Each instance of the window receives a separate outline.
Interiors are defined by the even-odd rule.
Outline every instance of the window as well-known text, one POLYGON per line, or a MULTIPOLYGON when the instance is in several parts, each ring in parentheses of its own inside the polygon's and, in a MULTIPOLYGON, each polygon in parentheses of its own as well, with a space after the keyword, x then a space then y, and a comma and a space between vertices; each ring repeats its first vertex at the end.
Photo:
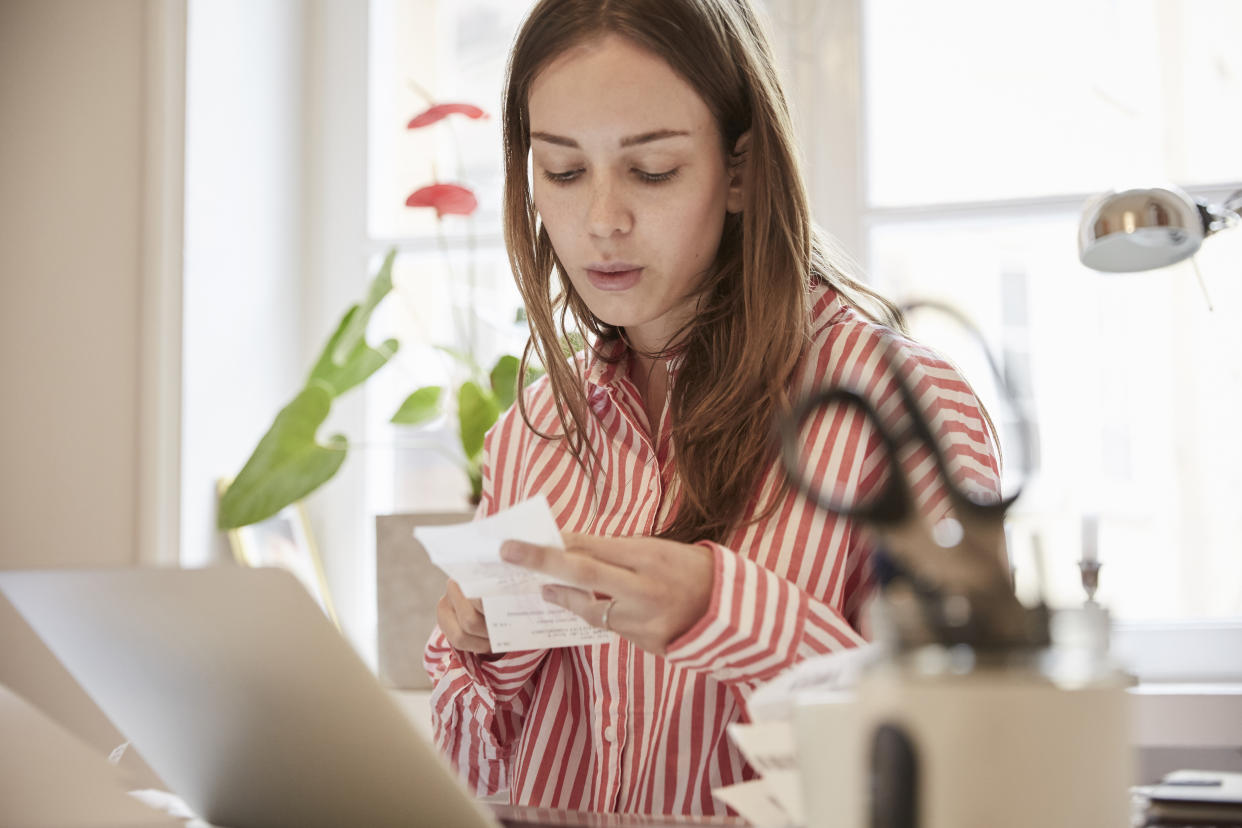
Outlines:
POLYGON ((396 335, 404 344, 392 364, 368 386, 369 439, 377 444, 397 447, 395 451, 375 451, 368 464, 374 511, 436 511, 463 508, 468 492, 453 421, 415 430, 387 425, 388 419, 408 393, 425 384, 453 385, 465 378, 460 363, 443 348, 470 352, 478 363, 489 367, 502 353, 520 354, 526 335, 525 325, 516 322, 521 300, 512 279, 502 239, 501 214, 502 180, 500 101, 507 50, 527 6, 505 0, 372 0, 368 207, 368 236, 375 252, 374 266, 390 246, 398 250, 393 272, 395 300, 386 302, 373 322, 372 338, 396 335), (475 192, 480 206, 470 218, 448 215, 438 223, 431 209, 405 207, 408 194, 434 181, 465 184, 475 192), (438 102, 467 102, 483 108, 491 117, 480 121, 454 116, 422 130, 406 130, 407 121, 430 105, 429 97, 438 102))
POLYGON ((1082 597, 1074 564, 1083 549, 1097 546, 1103 563, 1101 597, 1121 619, 1242 616, 1242 559, 1236 553, 1242 514, 1229 503, 1242 486, 1242 447, 1229 438, 1228 413, 1242 401, 1242 379, 1231 365, 1242 352, 1242 297, 1230 267, 1242 250, 1229 235, 1210 239, 1197 260, 1216 307, 1210 312, 1190 263, 1143 275, 1102 275, 1076 263, 1076 224, 1084 194, 1169 180, 1221 199, 1242 176, 1242 160, 1224 138, 1242 128, 1242 65, 1229 34, 1242 31, 1242 6, 1222 0, 1177 3, 1080 0, 1020 5, 963 0, 932 5, 901 0, 872 0, 862 4, 866 259, 877 283, 895 296, 936 296, 960 306, 982 325, 1037 424, 1036 473, 1015 517, 1015 556, 1022 572, 1031 573, 1029 539, 1039 537, 1048 559, 1046 592, 1062 606, 1082 597))
MULTIPOLYGON (((817 215, 862 216, 855 227, 843 219, 843 240, 876 286, 897 299, 934 298, 953 303, 979 323, 1037 429, 1030 452, 1038 467, 1014 513, 1011 549, 1023 597, 1036 596, 1034 546, 1043 548, 1046 599, 1055 606, 1074 606, 1084 598, 1076 565, 1084 549, 1096 547, 1102 564, 1100 599, 1121 621, 1207 624, 1242 629, 1242 513, 1234 502, 1242 486, 1242 446, 1232 436, 1232 413, 1242 401, 1242 285, 1237 277, 1242 235, 1236 230, 1208 239, 1195 261, 1143 274, 1105 276, 1077 263, 1076 222, 1087 197, 1106 190, 1170 181, 1215 204, 1242 186, 1242 161, 1228 137, 1242 131, 1242 60, 1233 44, 1242 28, 1242 6, 1229 0, 1067 0, 1030 4, 959 0, 930 4, 907 0, 771 1, 770 6, 807 155, 817 215), (1215 308, 1209 311, 1196 266, 1215 308)), ((1005 435, 1008 413, 971 354, 920 317, 913 322, 914 335, 942 348, 965 369, 1001 426, 1010 467, 1023 451, 1005 435)), ((1235 654, 1224 671, 1242 676, 1235 654)))

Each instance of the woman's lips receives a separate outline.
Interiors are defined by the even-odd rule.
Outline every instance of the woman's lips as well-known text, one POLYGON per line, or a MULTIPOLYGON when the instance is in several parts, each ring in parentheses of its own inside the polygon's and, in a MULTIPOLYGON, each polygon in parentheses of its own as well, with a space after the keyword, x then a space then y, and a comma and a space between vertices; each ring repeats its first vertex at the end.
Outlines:
POLYGON ((592 286, 601 291, 622 291, 631 288, 637 284, 640 279, 643 267, 624 265, 619 267, 608 265, 603 268, 597 267, 587 267, 587 276, 592 286))

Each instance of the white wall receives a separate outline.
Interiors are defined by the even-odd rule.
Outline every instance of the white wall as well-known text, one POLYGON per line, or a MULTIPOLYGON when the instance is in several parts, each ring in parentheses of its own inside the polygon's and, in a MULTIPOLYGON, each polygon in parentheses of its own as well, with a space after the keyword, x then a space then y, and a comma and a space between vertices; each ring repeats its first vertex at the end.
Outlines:
POLYGON ((144 209, 144 3, 139 0, 87 3, 52 0, 6 0, 0 4, 0 384, 0 435, 3 469, 0 496, 0 567, 127 564, 137 561, 141 289, 144 209))
POLYGON ((235 473, 309 363, 300 349, 303 131, 303 3, 190 3, 194 37, 185 56, 176 42, 161 56, 151 45, 164 17, 184 26, 173 0, 114 0, 102 3, 7 1, 0 5, 0 279, 0 361, 6 405, 0 407, 4 468, 0 507, 0 566, 107 565, 149 562, 204 564, 217 555, 214 480, 235 473), (181 287, 182 180, 180 146, 186 140, 184 181, 185 281, 181 287), (169 90, 175 106, 158 98, 169 90), (165 155, 168 170, 152 164, 165 155), (188 112, 176 108, 186 94, 188 112))
MULTIPOLYGON (((0 389, 0 568, 124 565, 175 560, 176 490, 176 404, 180 260, 180 49, 184 19, 180 0, 112 0, 106 4, 63 0, 5 0, 0 3, 0 389)), ((108 752, 123 740, 5 599, 0 599, 0 682, 24 696, 96 748, 108 752)), ((140 760, 128 755, 121 764, 145 784, 159 784, 140 760)))
MULTIPOLYGON (((259 4, 217 0, 1 0, 0 5, 0 448, 0 568, 208 563, 222 552, 215 528, 215 479, 236 473, 280 406, 293 394, 339 314, 362 290, 366 253, 363 242, 365 168, 366 4, 343 0, 276 0, 259 4)), ((346 626, 364 652, 373 648, 373 558, 362 501, 360 460, 351 459, 342 474, 313 499, 312 518, 346 626)), ((25 693, 98 747, 111 750, 114 734, 5 601, 0 601, 0 681, 25 693)), ((333 414, 334 423, 355 437, 361 433, 360 395, 333 414)))

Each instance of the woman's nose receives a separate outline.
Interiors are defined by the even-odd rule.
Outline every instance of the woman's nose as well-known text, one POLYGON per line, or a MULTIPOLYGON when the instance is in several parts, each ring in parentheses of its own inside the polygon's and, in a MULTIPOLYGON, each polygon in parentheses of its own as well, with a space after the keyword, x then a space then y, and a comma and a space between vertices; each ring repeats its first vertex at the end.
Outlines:
POLYGON ((601 180, 594 183, 591 193, 587 217, 589 234, 601 238, 608 238, 617 233, 626 234, 633 228, 633 217, 618 187, 615 182, 601 180))

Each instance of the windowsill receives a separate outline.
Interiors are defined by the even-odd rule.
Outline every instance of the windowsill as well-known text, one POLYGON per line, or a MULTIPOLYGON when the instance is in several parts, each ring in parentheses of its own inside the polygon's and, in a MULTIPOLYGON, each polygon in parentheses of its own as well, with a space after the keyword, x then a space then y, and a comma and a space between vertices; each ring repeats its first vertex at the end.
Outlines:
POLYGON ((1180 683, 1148 682, 1130 689, 1134 715, 1132 742, 1136 747, 1235 748, 1242 744, 1242 683, 1180 683))

